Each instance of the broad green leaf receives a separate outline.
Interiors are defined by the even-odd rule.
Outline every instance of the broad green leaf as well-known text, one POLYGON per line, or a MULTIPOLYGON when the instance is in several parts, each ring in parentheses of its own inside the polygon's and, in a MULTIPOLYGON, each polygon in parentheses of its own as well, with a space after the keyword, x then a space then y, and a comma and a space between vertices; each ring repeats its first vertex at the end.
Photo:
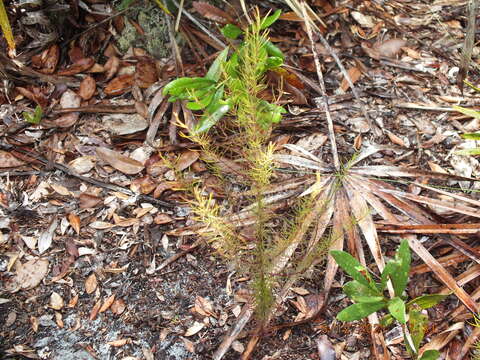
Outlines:
POLYGON ((198 77, 188 78, 190 77, 183 77, 174 80, 167 84, 163 89, 163 95, 171 95, 179 97, 181 94, 185 94, 189 89, 190 91, 195 90, 204 89, 215 84, 214 80, 198 77))
POLYGON ((461 134, 461 136, 463 139, 476 140, 480 140, 480 133, 464 133, 466 134, 461 134))
POLYGON ((480 148, 474 148, 472 149, 466 149, 453 152, 457 155, 480 155, 480 148))
POLYGON ((257 119, 262 127, 266 128, 270 127, 272 123, 279 123, 281 120, 282 114, 287 111, 282 107, 274 104, 271 104, 265 101, 261 101, 260 104, 257 115, 257 119))
POLYGON ((219 103, 217 107, 213 113, 208 113, 202 116, 199 122, 193 131, 198 134, 198 133, 202 133, 207 131, 219 121, 229 110, 230 106, 226 104, 221 104, 219 103))
POLYGON ((348 297, 355 302, 378 302, 384 299, 381 293, 372 289, 372 288, 361 283, 355 280, 347 282, 343 287, 343 290, 348 297))
POLYGON ((282 64, 283 66, 283 58, 271 56, 267 58, 266 63, 266 70, 273 69, 281 66, 282 64))
POLYGON ((338 250, 331 250, 330 253, 340 267, 349 275, 355 280, 364 285, 370 287, 370 283, 367 279, 362 273, 367 273, 367 269, 358 262, 353 256, 346 252, 338 250))
POLYGON ((243 30, 238 27, 238 26, 232 24, 228 24, 221 28, 220 30, 223 35, 227 38, 234 40, 238 38, 242 33, 243 35, 243 30))
POLYGON ((362 319, 375 312, 385 307, 386 303, 383 301, 379 302, 373 303, 356 303, 344 309, 339 313, 337 314, 336 318, 341 321, 351 321, 358 320, 362 319))
POLYGON ((210 67, 206 75, 205 74, 205 78, 210 79, 216 81, 218 81, 221 75, 222 69, 222 67, 225 62, 228 55, 229 48, 227 46, 217 57, 210 67))
POLYGON ((273 14, 264 18, 261 23, 260 28, 262 30, 267 28, 277 21, 281 14, 281 10, 279 9, 277 9, 273 14))
POLYGON ((398 266, 397 271, 393 271, 390 275, 393 285, 396 296, 401 297, 406 287, 408 281, 408 277, 410 268, 411 259, 411 255, 409 247, 407 240, 402 240, 400 246, 395 255, 395 262, 398 266))
POLYGON ((480 119, 480 111, 475 110, 467 108, 461 107, 462 106, 453 105, 453 109, 464 114, 465 115, 475 118, 480 119))
POLYGON ((0 26, 2 30, 4 36, 10 50, 14 52, 16 47, 11 27, 3 0, 0 0, 0 26))
POLYGON ((420 346, 422 340, 423 340, 428 322, 428 317, 419 310, 415 309, 410 309, 408 314, 409 314, 408 328, 414 345, 416 349, 411 349, 408 341, 405 342, 407 346, 407 350, 412 354, 417 353, 420 346))
POLYGON ((282 59, 286 58, 285 57, 282 51, 270 41, 268 40, 267 39, 264 46, 266 50, 268 55, 272 57, 278 57, 282 59))
POLYGON ((440 354, 441 353, 437 350, 426 350, 422 355, 420 359, 418 360, 435 360, 439 358, 440 354))
POLYGON ((440 294, 432 294, 428 295, 423 295, 412 300, 411 300, 407 303, 407 307, 412 306, 410 305, 414 304, 418 305, 421 309, 427 309, 436 305, 442 301, 447 297, 450 295, 448 294, 444 295, 440 294))
POLYGON ((399 297, 395 297, 389 301, 388 304, 388 309, 391 315, 398 321, 403 324, 407 323, 406 322, 406 309, 404 301, 399 297))

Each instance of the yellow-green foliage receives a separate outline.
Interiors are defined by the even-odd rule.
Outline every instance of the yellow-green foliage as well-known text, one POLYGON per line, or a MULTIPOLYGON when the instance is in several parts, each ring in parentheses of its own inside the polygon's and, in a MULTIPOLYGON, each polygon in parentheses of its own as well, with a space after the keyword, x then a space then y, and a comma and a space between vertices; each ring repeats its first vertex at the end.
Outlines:
POLYGON ((14 40, 11 26, 8 17, 3 0, 0 0, 0 26, 2 30, 4 36, 7 42, 8 46, 10 50, 14 55, 15 52, 15 44, 14 40))

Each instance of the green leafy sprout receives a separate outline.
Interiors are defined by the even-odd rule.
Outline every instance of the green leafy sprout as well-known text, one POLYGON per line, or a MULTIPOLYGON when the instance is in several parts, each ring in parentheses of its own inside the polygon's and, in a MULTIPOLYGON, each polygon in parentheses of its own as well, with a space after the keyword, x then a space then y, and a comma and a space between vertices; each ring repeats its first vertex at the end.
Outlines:
MULTIPOLYGON (((239 104, 239 100, 235 95, 244 85, 242 79, 242 68, 246 56, 250 56, 246 51, 246 44, 244 40, 229 56, 229 46, 220 52, 204 77, 183 77, 173 80, 164 87, 163 94, 168 95, 170 102, 180 101, 187 101, 186 107, 191 110, 203 112, 198 123, 192 131, 197 134, 205 132, 218 123, 228 112, 239 104)), ((280 49, 265 37, 260 46, 257 67, 258 75, 262 76, 269 70, 283 66, 284 56, 280 49)), ((261 99, 256 109, 257 121, 262 128, 267 129, 274 123, 280 122, 282 114, 286 112, 285 108, 261 99)), ((250 30, 244 30, 232 24, 228 24, 221 29, 222 34, 233 41, 250 30)), ((262 19, 259 30, 265 30, 279 18, 281 11, 277 10, 273 14, 262 19)))
POLYGON ((34 111, 34 113, 28 112, 23 112, 23 116, 25 120, 26 121, 33 124, 39 124, 41 120, 43 115, 43 111, 41 106, 39 105, 37 105, 34 111))
POLYGON ((436 350, 427 350, 419 358, 418 353, 429 320, 424 310, 434 306, 443 300, 447 295, 436 294, 420 296, 407 302, 405 291, 408 282, 411 260, 411 255, 407 239, 403 240, 400 245, 393 259, 388 261, 380 277, 380 282, 375 282, 369 272, 360 262, 347 252, 336 250, 329 252, 337 263, 353 280, 346 283, 343 287, 343 291, 354 303, 337 314, 337 319, 341 321, 351 321, 363 319, 373 313, 382 310, 387 310, 388 314, 381 319, 381 324, 389 327, 395 320, 402 325, 407 350, 414 359, 425 360, 436 360, 440 353, 436 350), (393 297, 386 297, 384 293, 390 281, 393 288, 393 297))

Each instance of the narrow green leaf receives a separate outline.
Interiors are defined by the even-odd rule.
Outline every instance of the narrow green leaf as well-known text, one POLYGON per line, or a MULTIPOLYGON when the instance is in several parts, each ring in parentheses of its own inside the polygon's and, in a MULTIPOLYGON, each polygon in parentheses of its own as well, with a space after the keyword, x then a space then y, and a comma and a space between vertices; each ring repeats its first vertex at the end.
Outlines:
POLYGON ((380 319, 380 325, 383 327, 387 327, 393 324, 394 320, 395 320, 391 314, 388 314, 384 316, 380 319))
POLYGON ((393 271, 390 275, 393 285, 396 296, 401 297, 406 287, 408 281, 408 277, 410 268, 411 259, 411 255, 409 247, 407 240, 402 240, 400 246, 395 255, 395 263, 399 265, 397 271, 393 271))
POLYGON ((367 273, 367 269, 358 262, 353 256, 346 252, 338 250, 331 250, 330 253, 340 267, 349 275, 355 280, 362 284, 366 286, 370 286, 370 284, 366 277, 361 273, 367 273))
POLYGON ((422 355, 420 359, 418 360, 435 360, 439 358, 440 354, 441 353, 437 350, 426 350, 422 355))
POLYGON ((464 133, 466 134, 461 134, 461 136, 463 139, 476 140, 480 140, 480 133, 464 133))
POLYGON ((464 155, 466 156, 473 155, 471 156, 480 155, 480 148, 475 148, 471 149, 466 149, 453 152, 457 155, 464 155))
POLYGON ((355 302, 377 302, 383 300, 383 296, 382 296, 381 292, 376 291, 370 287, 363 284, 355 280, 347 282, 343 287, 343 290, 348 297, 355 302))
POLYGON ((406 322, 406 309, 404 301, 399 297, 395 297, 389 301, 388 304, 388 309, 391 315, 398 321, 403 324, 407 323, 406 322))
POLYGON ((464 83, 468 86, 475 90, 475 91, 480 92, 480 88, 477 87, 473 85, 473 84, 466 80, 464 80, 464 83))
POLYGON ((397 268, 396 264, 392 261, 388 261, 386 264, 384 269, 381 275, 381 281, 379 285, 379 290, 383 292, 386 288, 387 282, 390 277, 391 274, 397 270, 397 268))
POLYGON ((383 302, 369 303, 358 303, 351 305, 343 310, 337 314, 336 318, 341 321, 351 321, 358 320, 362 319, 375 312, 385 307, 387 303, 383 302))
POLYGON ((222 100, 224 92, 224 86, 222 85, 217 89, 211 102, 207 107, 206 110, 207 113, 213 113, 218 106, 218 105, 221 99, 222 100))
POLYGON ((190 77, 183 77, 174 80, 167 84, 163 89, 163 94, 166 95, 180 96, 182 94, 187 95, 187 90, 193 91, 194 90, 204 89, 215 84, 214 80, 198 77, 188 78, 190 77))
POLYGON ((436 305, 442 301, 447 297, 450 295, 448 294, 444 295, 440 294, 431 294, 429 295, 423 295, 412 300, 411 300, 407 303, 407 307, 411 306, 413 304, 417 304, 420 308, 425 309, 427 309, 436 305))
POLYGON ((2 30, 4 36, 10 50, 14 52, 15 52, 15 43, 12 30, 3 0, 0 0, 0 26, 2 30))
POLYGON ((243 30, 238 27, 238 26, 232 24, 228 24, 221 28, 220 30, 223 35, 227 38, 234 40, 238 38, 242 33, 243 35, 243 30))
POLYGON ((221 75, 222 69, 222 67, 225 62, 228 55, 229 48, 227 46, 217 57, 210 67, 206 75, 205 74, 205 78, 210 79, 216 81, 218 81, 221 75))
POLYGON ((462 106, 453 105, 452 108, 457 111, 462 113, 465 115, 475 118, 480 119, 480 111, 477 111, 472 109, 461 107, 462 106))
POLYGON ((277 21, 281 14, 281 10, 279 9, 277 9, 273 14, 264 18, 261 23, 260 28, 262 30, 267 28, 277 21))
POLYGON ((193 131, 198 134, 198 133, 202 133, 207 131, 219 121, 229 110, 230 106, 226 104, 219 104, 213 113, 208 113, 202 116, 199 122, 193 131))

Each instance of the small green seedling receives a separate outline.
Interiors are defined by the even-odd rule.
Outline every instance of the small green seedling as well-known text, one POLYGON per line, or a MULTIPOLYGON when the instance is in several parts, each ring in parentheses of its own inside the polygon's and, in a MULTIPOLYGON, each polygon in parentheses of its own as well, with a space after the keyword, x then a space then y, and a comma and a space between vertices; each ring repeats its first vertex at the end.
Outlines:
POLYGON ((41 120, 43 115, 43 111, 41 106, 39 105, 37 105, 34 111, 34 113, 28 112, 23 112, 23 116, 25 120, 26 121, 33 124, 39 124, 41 120))
POLYGON ((388 261, 380 277, 380 282, 375 282, 366 268, 356 259, 347 252, 335 250, 330 252, 337 263, 353 280, 346 283, 343 287, 343 291, 354 303, 337 314, 337 319, 341 321, 352 321, 362 319, 373 313, 384 309, 388 310, 388 314, 382 318, 381 324, 385 326, 391 325, 395 320, 402 325, 407 350, 414 359, 423 360, 434 360, 438 358, 439 352, 435 350, 429 350, 424 352, 420 358, 417 354, 425 334, 425 330, 429 319, 423 310, 434 306, 443 300, 447 295, 434 294, 421 296, 407 302, 407 298, 404 293, 407 285, 411 260, 411 255, 407 239, 403 240, 393 260, 388 261), (393 288, 394 296, 390 298, 383 295, 390 280, 393 288))
MULTIPOLYGON (((455 105, 454 104, 453 109, 467 116, 472 117, 476 119, 480 119, 480 111, 459 106, 455 105)), ((456 150, 456 154, 461 155, 480 155, 480 148, 473 148, 471 149, 465 149, 457 151, 456 150)), ((473 140, 480 141, 480 133, 466 133, 461 135, 462 138, 469 140, 473 140)), ((480 89, 469 82, 465 80, 464 83, 476 91, 480 93, 480 89)))
MULTIPOLYGON (((187 101, 186 107, 191 110, 204 112, 193 131, 198 134, 207 131, 232 109, 238 105, 238 99, 233 95, 243 88, 245 73, 243 67, 245 56, 252 56, 244 51, 246 45, 244 41, 235 49, 229 59, 229 47, 225 48, 217 57, 204 77, 184 77, 173 80, 164 87, 163 94, 169 96, 169 101, 174 102, 180 100, 187 101)), ((283 66, 284 56, 280 49, 266 38, 257 52, 257 71, 256 76, 262 76, 269 70, 283 66)), ((265 129, 281 120, 281 114, 287 112, 283 107, 261 100, 256 110, 258 123, 265 129)), ((248 28, 244 31, 235 25, 229 24, 221 29, 223 36, 234 40, 252 30, 248 28)), ((277 10, 274 14, 263 18, 260 24, 260 30, 264 30, 270 26, 280 17, 281 11, 277 10)))

